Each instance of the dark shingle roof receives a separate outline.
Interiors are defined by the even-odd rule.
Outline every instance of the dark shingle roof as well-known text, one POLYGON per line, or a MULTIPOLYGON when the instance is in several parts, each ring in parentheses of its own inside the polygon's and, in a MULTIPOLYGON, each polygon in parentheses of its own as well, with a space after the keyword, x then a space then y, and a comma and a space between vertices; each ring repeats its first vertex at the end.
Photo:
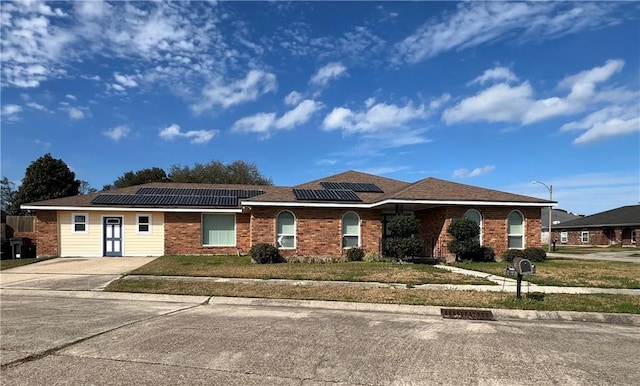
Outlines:
POLYGON ((640 205, 632 205, 618 208, 565 222, 552 227, 552 229, 588 228, 593 227, 622 226, 640 226, 640 205))

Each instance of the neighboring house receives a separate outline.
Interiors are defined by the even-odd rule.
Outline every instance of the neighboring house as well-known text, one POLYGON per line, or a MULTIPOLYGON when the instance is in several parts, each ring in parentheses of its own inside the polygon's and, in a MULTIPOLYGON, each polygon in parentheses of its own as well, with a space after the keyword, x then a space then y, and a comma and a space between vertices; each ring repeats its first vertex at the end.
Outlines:
MULTIPOLYGON (((552 228, 557 225, 568 221, 583 217, 584 216, 573 214, 561 209, 552 209, 552 228)), ((543 208, 541 213, 542 231, 541 240, 542 244, 547 244, 549 235, 548 208, 543 208)))
POLYGON ((44 201, 23 205, 23 209, 36 210, 38 256, 147 256, 187 254, 205 255, 247 253, 255 243, 268 243, 278 246, 284 256, 340 256, 349 247, 360 247, 369 252, 380 252, 384 238, 388 236, 386 224, 392 215, 413 213, 422 222, 418 236, 426 241, 426 256, 443 256, 453 260, 445 245, 452 239, 446 230, 452 219, 465 216, 477 222, 481 229, 480 241, 484 245, 493 247, 498 256, 509 248, 540 246, 540 208, 556 204, 550 201, 431 178, 410 183, 354 171, 349 171, 293 187, 162 183, 153 183, 109 191, 44 201))
POLYGON ((565 222, 552 227, 553 236, 557 241, 559 245, 587 245, 608 246, 612 245, 633 246, 637 246, 637 236, 640 231, 640 205, 632 205, 618 208, 565 222))

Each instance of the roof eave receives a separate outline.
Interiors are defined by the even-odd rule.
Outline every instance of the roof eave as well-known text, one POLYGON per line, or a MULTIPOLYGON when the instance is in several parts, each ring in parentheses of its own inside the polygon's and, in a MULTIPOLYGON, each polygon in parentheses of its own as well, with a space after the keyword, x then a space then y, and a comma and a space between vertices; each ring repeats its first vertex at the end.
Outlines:
POLYGON ((66 211, 97 211, 120 212, 187 212, 191 213, 195 212, 200 213, 205 213, 209 212, 214 213, 242 213, 242 208, 190 208, 188 207, 182 208, 142 207, 108 207, 86 206, 45 206, 21 205, 21 209, 28 210, 43 210, 66 211))

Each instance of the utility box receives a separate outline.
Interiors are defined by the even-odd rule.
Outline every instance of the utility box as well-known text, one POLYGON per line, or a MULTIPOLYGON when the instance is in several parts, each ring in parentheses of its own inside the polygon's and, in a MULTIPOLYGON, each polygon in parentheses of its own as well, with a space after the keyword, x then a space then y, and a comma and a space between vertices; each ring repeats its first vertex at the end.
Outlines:
POLYGON ((518 257, 517 257, 513 259, 513 266, 516 272, 521 275, 530 274, 536 273, 535 272, 535 268, 533 264, 532 264, 530 260, 518 257))
POLYGON ((24 237, 15 237, 9 239, 9 243, 11 247, 12 259, 28 258, 31 257, 33 249, 33 244, 31 243, 31 239, 24 237))

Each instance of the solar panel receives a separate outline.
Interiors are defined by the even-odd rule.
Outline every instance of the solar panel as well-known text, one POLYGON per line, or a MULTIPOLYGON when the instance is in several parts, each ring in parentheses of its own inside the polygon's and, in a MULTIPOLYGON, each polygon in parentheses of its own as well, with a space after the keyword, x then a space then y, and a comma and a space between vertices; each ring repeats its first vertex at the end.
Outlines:
POLYGON ((327 190, 305 189, 293 189, 294 196, 299 200, 308 200, 331 201, 362 201, 353 191, 349 190, 327 190))
POLYGON ((355 192, 362 192, 383 193, 383 190, 376 185, 372 183, 361 183, 339 182, 320 182, 320 184, 324 189, 331 190, 351 190, 355 192))
POLYGON ((227 197, 232 196, 240 198, 248 198, 263 194, 264 194, 264 191, 259 189, 234 189, 212 188, 169 188, 147 187, 142 187, 137 191, 136 195, 152 195, 175 196, 220 196, 227 197))
POLYGON ((108 194, 104 195, 100 195, 91 201, 93 204, 116 205, 164 205, 187 206, 237 206, 238 202, 238 197, 232 196, 191 196, 187 195, 183 196, 174 195, 142 194, 129 195, 119 194, 108 194))

